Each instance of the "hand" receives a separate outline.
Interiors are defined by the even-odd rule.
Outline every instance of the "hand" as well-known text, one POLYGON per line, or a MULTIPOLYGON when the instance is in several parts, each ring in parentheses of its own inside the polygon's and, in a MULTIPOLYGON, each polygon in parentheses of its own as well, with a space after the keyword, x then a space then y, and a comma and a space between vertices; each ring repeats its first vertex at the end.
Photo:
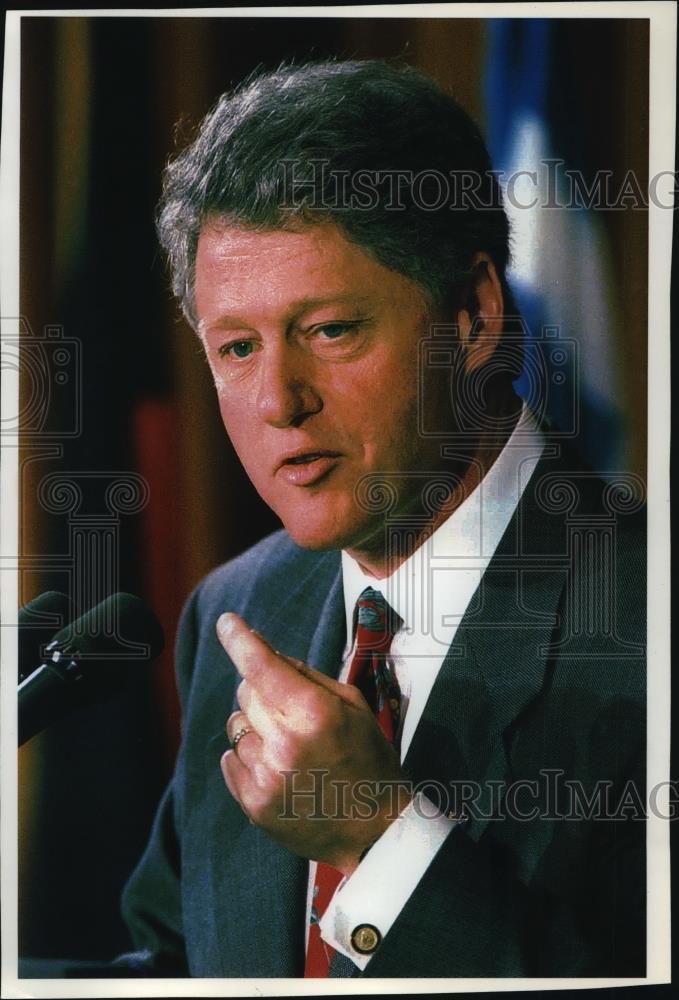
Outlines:
POLYGON ((217 632, 222 645, 243 678, 238 690, 239 710, 226 722, 229 738, 246 728, 236 747, 223 755, 221 765, 225 783, 250 820, 294 853, 330 864, 347 876, 357 867, 362 853, 375 842, 413 797, 395 750, 385 738, 361 692, 353 685, 341 684, 298 661, 274 651, 268 643, 235 614, 226 613, 217 622, 217 632))

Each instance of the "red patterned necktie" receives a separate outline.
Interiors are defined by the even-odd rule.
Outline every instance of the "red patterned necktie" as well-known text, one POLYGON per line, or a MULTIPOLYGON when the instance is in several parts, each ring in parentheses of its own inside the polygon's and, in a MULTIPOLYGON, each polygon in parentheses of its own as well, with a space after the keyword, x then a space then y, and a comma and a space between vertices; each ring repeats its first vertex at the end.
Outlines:
MULTIPOLYGON (((354 619, 356 644, 347 682, 358 687, 373 711, 385 737, 394 743, 397 736, 400 717, 400 689, 387 657, 394 636, 401 624, 401 619, 386 602, 382 594, 369 587, 364 590, 357 600, 354 619)), ((319 923, 343 876, 338 870, 327 864, 318 862, 314 886, 304 976, 323 978, 328 976, 334 949, 321 938, 319 923)))

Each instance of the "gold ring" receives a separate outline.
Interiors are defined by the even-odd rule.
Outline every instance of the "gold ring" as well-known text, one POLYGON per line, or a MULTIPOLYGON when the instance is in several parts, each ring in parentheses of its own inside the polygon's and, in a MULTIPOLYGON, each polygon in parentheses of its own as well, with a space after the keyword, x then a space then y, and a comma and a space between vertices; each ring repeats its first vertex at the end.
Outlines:
POLYGON ((246 735, 252 732, 253 730, 247 727, 242 727, 235 733, 232 739, 232 746, 234 750, 242 738, 246 735))

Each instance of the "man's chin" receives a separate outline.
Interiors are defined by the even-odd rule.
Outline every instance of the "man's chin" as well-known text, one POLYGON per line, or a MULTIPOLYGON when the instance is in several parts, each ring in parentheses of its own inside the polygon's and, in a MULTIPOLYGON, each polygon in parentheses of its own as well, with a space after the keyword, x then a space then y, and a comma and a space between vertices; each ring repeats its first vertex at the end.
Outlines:
POLYGON ((369 539, 376 545, 383 544, 384 534, 384 525, 377 525, 377 532, 374 525, 338 523, 315 523, 310 519, 305 520, 296 518, 287 520, 281 518, 283 525, 294 542, 302 548, 312 551, 335 551, 369 547, 369 539))
POLYGON ((284 527, 294 542, 302 548, 312 551, 333 551, 345 548, 344 535, 320 530, 314 530, 308 526, 289 525, 283 522, 284 527))
POLYGON ((342 489, 331 491, 321 490, 304 495, 298 491, 291 497, 262 496, 280 520, 293 541, 302 548, 317 552, 345 550, 360 547, 370 538, 379 546, 384 544, 384 521, 380 515, 373 515, 356 504, 353 496, 342 489))

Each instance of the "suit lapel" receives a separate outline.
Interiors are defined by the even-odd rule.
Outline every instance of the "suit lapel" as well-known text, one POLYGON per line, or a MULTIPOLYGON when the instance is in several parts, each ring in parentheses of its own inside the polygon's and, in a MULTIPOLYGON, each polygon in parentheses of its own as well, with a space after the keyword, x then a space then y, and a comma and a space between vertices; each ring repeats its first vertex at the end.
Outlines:
POLYGON ((450 789, 450 781, 474 783, 476 820, 469 825, 469 835, 477 839, 485 830, 492 801, 492 782, 507 780, 511 773, 509 755, 513 725, 549 682, 547 646, 558 620, 559 603, 566 577, 563 519, 550 516, 536 500, 536 486, 553 464, 551 453, 541 460, 463 618, 434 685, 405 761, 405 767, 415 781, 434 780, 447 788, 444 800, 454 808, 457 803, 450 789))
POLYGON ((292 573, 286 583, 290 586, 282 594, 278 583, 273 593, 258 592, 251 597, 241 613, 247 622, 261 633, 272 646, 284 654, 304 661, 327 674, 336 676, 340 663, 332 661, 335 655, 341 658, 344 641, 343 603, 340 553, 336 552, 308 555, 298 576, 292 573))
POLYGON ((341 563, 338 558, 333 581, 318 620, 317 626, 311 641, 306 659, 309 664, 328 676, 336 678, 339 673, 346 640, 346 628, 342 580, 341 563))

